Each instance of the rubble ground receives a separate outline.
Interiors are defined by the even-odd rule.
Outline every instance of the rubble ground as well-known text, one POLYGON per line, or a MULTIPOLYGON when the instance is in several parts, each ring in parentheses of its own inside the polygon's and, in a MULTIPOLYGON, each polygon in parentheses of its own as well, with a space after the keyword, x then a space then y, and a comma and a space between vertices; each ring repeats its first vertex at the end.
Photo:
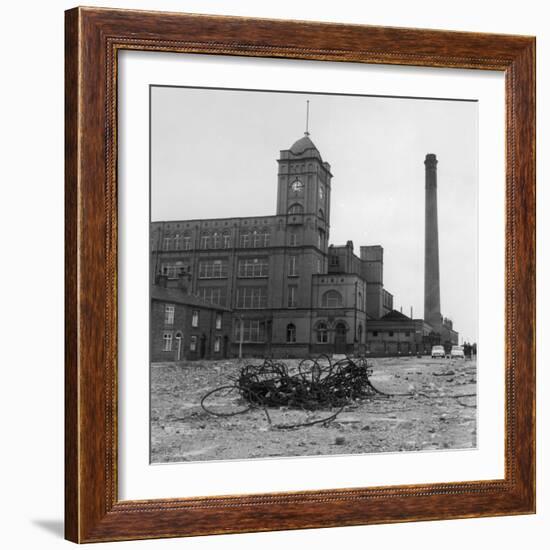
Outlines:
MULTIPOLYGON (((323 455, 362 454, 366 453, 476 448, 476 360, 432 359, 428 357, 393 357, 368 359, 372 369, 371 383, 379 390, 393 396, 389 397, 378 396, 355 402, 346 407, 331 423, 287 430, 277 429, 277 425, 299 423, 329 416, 337 410, 307 412, 287 408, 269 409, 271 427, 262 409, 253 409, 246 413, 228 417, 212 416, 203 410, 200 404, 203 395, 217 387, 230 384, 243 364, 262 363, 261 359, 156 363, 151 366, 151 462, 176 462, 323 455)), ((209 403, 219 412, 238 411, 247 404, 234 392, 216 394, 209 403)), ((298 360, 283 360, 291 369, 298 360)))

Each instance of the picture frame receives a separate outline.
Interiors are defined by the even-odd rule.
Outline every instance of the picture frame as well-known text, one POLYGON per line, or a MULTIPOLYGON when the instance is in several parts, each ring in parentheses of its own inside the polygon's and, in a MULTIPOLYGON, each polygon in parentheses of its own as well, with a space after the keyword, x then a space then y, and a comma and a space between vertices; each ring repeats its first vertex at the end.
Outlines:
POLYGON ((337 24, 91 8, 75 8, 66 12, 65 183, 66 194, 65 273, 66 305, 65 366, 65 538, 78 543, 431 520, 535 513, 535 41, 534 37, 337 24), (503 479, 345 489, 309 490, 281 493, 125 501, 118 498, 118 345, 118 259, 117 116, 118 53, 125 50, 272 58, 499 71, 505 74, 506 113, 505 380, 505 474, 503 479))

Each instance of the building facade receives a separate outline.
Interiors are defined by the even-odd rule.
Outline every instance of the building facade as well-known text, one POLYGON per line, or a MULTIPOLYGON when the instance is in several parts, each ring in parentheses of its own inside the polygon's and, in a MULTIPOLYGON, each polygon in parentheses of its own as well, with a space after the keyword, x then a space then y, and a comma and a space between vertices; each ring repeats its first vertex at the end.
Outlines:
POLYGON ((188 294, 185 290, 179 287, 165 288, 166 281, 161 279, 158 284, 153 286, 151 293, 151 308, 150 312, 151 326, 150 345, 152 362, 167 362, 200 359, 220 359, 228 357, 230 350, 231 312, 226 308, 207 303, 198 298, 188 294))
POLYGON ((383 286, 383 250, 380 245, 360 247, 360 254, 356 256, 351 240, 342 246, 329 246, 332 179, 331 167, 322 157, 307 133, 289 149, 281 151, 278 161, 278 183, 276 213, 270 216, 213 219, 160 221, 151 223, 151 279, 154 287, 178 288, 183 293, 230 314, 227 353, 231 355, 297 357, 315 353, 353 353, 367 350, 368 324, 383 319, 393 308, 393 297, 383 286))

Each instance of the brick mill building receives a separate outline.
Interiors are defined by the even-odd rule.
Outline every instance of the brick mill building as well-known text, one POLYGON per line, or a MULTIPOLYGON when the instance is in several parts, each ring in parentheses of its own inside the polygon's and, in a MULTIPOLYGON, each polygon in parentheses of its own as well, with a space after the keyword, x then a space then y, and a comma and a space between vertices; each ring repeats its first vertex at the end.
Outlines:
MULTIPOLYGON (((156 312, 152 319, 151 352, 153 361, 173 360, 173 351, 163 352, 168 330, 156 308, 174 303, 192 301, 188 307, 222 314, 224 326, 223 335, 208 325, 200 329, 182 325, 180 342, 186 358, 198 356, 187 352, 194 344, 193 336, 201 338, 199 357, 215 357, 220 354, 213 338, 225 337, 222 355, 237 355, 241 349, 244 355, 290 357, 321 353, 409 353, 424 352, 438 337, 433 327, 421 320, 408 319, 415 328, 422 321, 421 334, 410 339, 411 329, 392 318, 393 296, 383 286, 383 248, 379 245, 359 247, 359 255, 355 254, 352 241, 340 246, 329 245, 332 167, 323 158, 307 133, 289 149, 281 151, 278 161, 278 184, 276 214, 271 216, 151 222, 152 309, 156 312), (384 333, 392 342, 399 331, 403 332, 398 347, 374 345, 384 333), (160 295, 167 297, 161 303, 160 295)), ((213 320, 216 314, 204 314, 203 318, 213 320)))

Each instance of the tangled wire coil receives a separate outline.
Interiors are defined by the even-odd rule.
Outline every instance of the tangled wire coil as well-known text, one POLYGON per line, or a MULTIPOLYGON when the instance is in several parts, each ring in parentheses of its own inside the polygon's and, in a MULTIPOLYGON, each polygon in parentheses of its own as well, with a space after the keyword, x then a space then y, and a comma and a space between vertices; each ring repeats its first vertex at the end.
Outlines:
POLYGON ((295 372, 291 372, 285 363, 268 359, 259 365, 248 364, 242 367, 238 376, 232 384, 219 387, 205 394, 201 401, 202 408, 208 413, 215 416, 227 417, 245 413, 254 408, 262 408, 269 423, 273 428, 286 429, 309 426, 321 423, 327 424, 336 418, 345 407, 354 401, 377 395, 388 397, 390 395, 376 389, 369 380, 371 370, 365 358, 352 359, 348 356, 333 363, 330 357, 323 355, 317 358, 304 359, 299 363, 295 372), (273 425, 268 410, 270 408, 286 407, 306 411, 339 408, 336 412, 327 417, 297 424, 283 424, 273 425), (225 397, 236 391, 246 404, 244 408, 227 412, 218 412, 207 406, 207 401, 215 396, 225 397))

